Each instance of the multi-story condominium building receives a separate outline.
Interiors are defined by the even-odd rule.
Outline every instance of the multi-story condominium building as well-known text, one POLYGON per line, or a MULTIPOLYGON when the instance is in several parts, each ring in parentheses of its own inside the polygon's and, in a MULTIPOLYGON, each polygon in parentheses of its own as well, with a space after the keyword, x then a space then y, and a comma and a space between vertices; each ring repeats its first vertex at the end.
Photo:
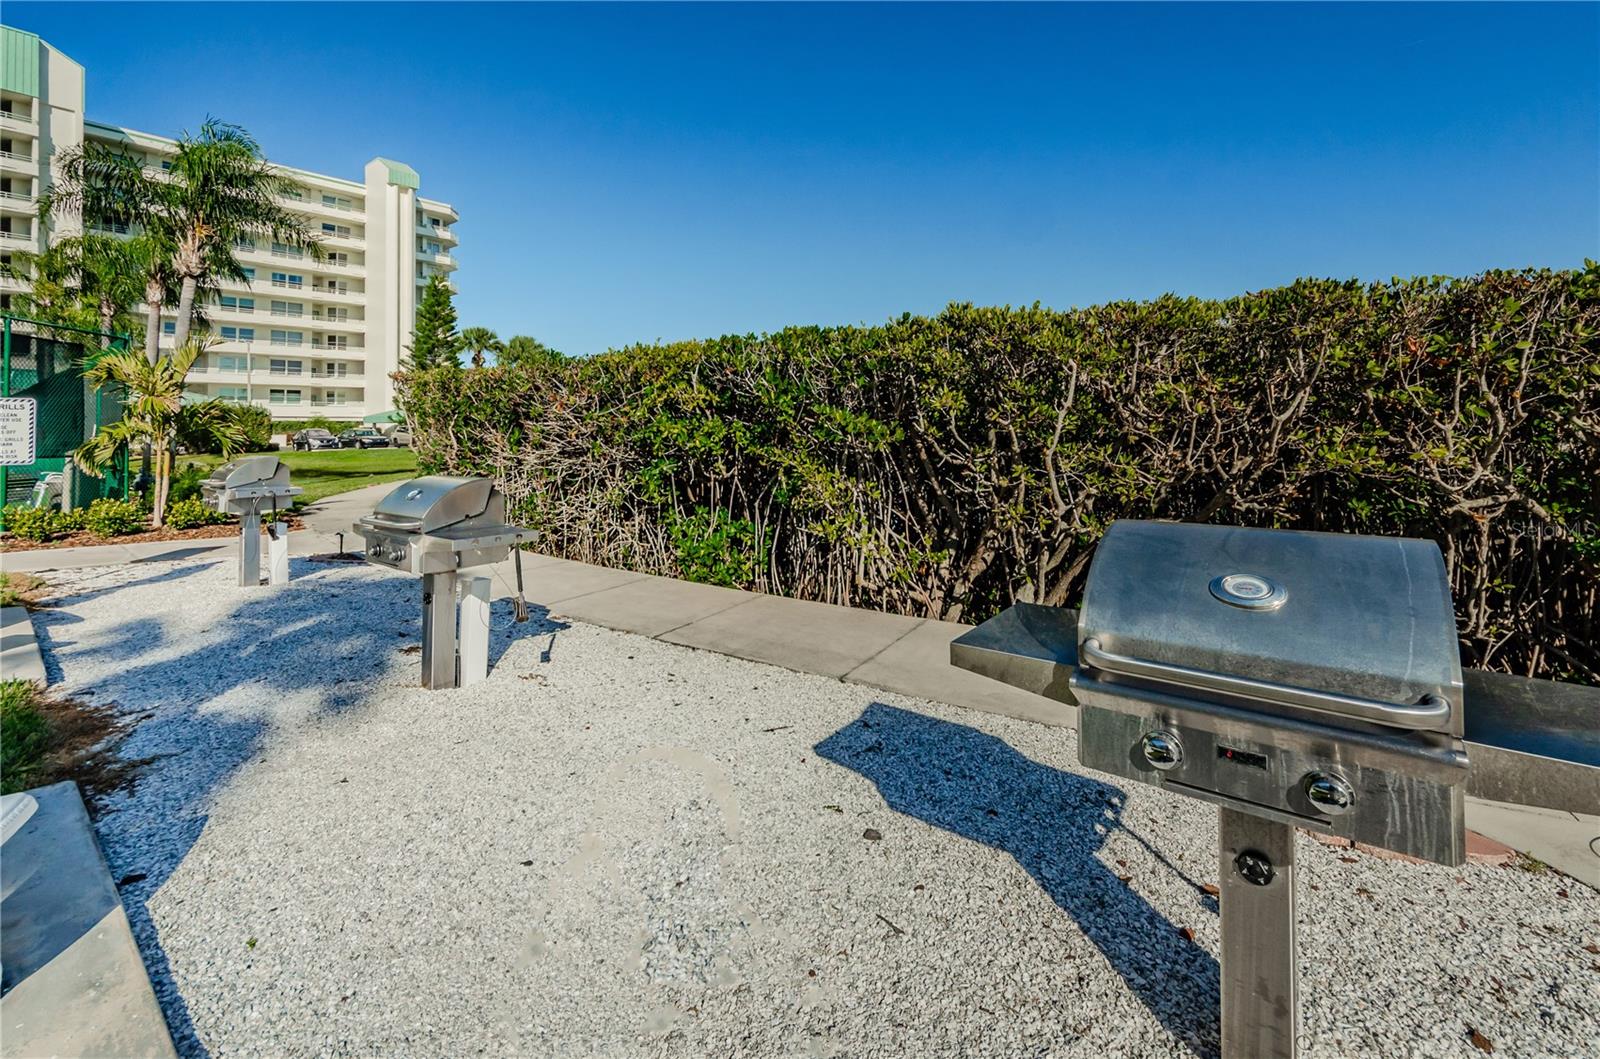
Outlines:
MULTIPOLYGON (((406 352, 422 287, 433 274, 453 272, 457 211, 449 204, 421 197, 418 172, 403 163, 375 157, 357 181, 281 166, 295 184, 291 204, 320 236, 326 255, 322 261, 262 238, 239 243, 235 251, 249 278, 246 282, 224 282, 216 302, 205 307, 212 345, 190 375, 190 389, 197 395, 260 405, 282 420, 320 415, 353 421, 394 408, 391 378, 406 352)), ((103 143, 141 159, 149 168, 163 168, 177 149, 173 139, 84 119, 84 68, 34 35, 0 26, 0 255, 44 249, 48 241, 78 230, 70 219, 44 226, 37 217, 38 196, 51 185, 54 152, 89 141, 103 143)), ((19 281, 0 281, 0 298, 7 304, 19 281)), ((162 325, 169 336, 175 321, 162 325)))

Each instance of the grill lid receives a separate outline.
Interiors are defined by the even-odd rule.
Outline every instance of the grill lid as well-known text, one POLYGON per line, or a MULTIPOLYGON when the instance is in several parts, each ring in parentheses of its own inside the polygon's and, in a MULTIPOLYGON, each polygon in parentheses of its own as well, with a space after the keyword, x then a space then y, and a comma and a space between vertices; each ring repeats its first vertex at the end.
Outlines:
POLYGON ((416 533, 429 533, 470 520, 495 523, 504 522, 504 499, 494 488, 490 479, 441 476, 424 476, 402 483, 380 501, 373 513, 361 521, 396 531, 416 533))
POLYGON ((1390 725, 1462 734, 1462 681, 1453 610, 1443 559, 1435 543, 1420 540, 1125 520, 1112 524, 1099 544, 1090 570, 1079 625, 1080 663, 1120 674, 1390 725))
POLYGON ((289 468, 276 456, 268 454, 244 457, 221 465, 214 469, 209 478, 202 483, 208 490, 213 491, 263 485, 274 485, 289 486, 289 468))

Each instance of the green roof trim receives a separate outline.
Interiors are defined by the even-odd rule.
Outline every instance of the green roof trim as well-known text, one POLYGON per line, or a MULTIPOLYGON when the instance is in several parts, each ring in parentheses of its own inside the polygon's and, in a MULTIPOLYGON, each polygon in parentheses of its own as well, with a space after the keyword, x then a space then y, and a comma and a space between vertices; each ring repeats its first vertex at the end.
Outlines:
POLYGON ((0 25, 0 89, 36 98, 40 98, 40 38, 34 34, 0 25))
POLYGON ((382 162, 388 170, 388 184, 415 190, 420 189, 420 177, 414 169, 403 163, 380 157, 376 160, 382 162))

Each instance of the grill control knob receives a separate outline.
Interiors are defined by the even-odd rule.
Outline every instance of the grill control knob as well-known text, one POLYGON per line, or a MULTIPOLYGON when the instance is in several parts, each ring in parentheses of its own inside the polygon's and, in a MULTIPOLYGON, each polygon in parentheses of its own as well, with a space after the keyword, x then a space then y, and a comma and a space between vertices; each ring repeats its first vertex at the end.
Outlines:
POLYGON ((1144 758, 1153 767, 1162 771, 1168 771, 1177 767, 1182 763, 1183 756, 1182 746, 1176 735, 1166 731, 1156 731, 1145 734, 1141 741, 1141 747, 1144 758))
POLYGON ((1305 796, 1317 810, 1325 815, 1334 816, 1345 814, 1353 808, 1355 794, 1348 782, 1336 775, 1315 770, 1305 776, 1302 783, 1305 796))

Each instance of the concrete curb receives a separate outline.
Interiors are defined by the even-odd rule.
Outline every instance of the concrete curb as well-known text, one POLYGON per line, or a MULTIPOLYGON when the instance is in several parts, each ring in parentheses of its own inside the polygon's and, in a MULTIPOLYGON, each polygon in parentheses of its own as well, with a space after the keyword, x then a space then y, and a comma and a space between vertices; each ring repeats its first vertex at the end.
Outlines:
POLYGON ((31 680, 43 686, 49 683, 42 656, 30 618, 25 608, 16 606, 0 608, 0 678, 31 680))
POLYGON ((37 804, 32 816, 5 842, 0 864, 0 954, 5 992, 0 1005, 0 1056, 173 1057, 176 1053, 122 905, 103 858, 76 784, 64 782, 26 792, 37 804))

